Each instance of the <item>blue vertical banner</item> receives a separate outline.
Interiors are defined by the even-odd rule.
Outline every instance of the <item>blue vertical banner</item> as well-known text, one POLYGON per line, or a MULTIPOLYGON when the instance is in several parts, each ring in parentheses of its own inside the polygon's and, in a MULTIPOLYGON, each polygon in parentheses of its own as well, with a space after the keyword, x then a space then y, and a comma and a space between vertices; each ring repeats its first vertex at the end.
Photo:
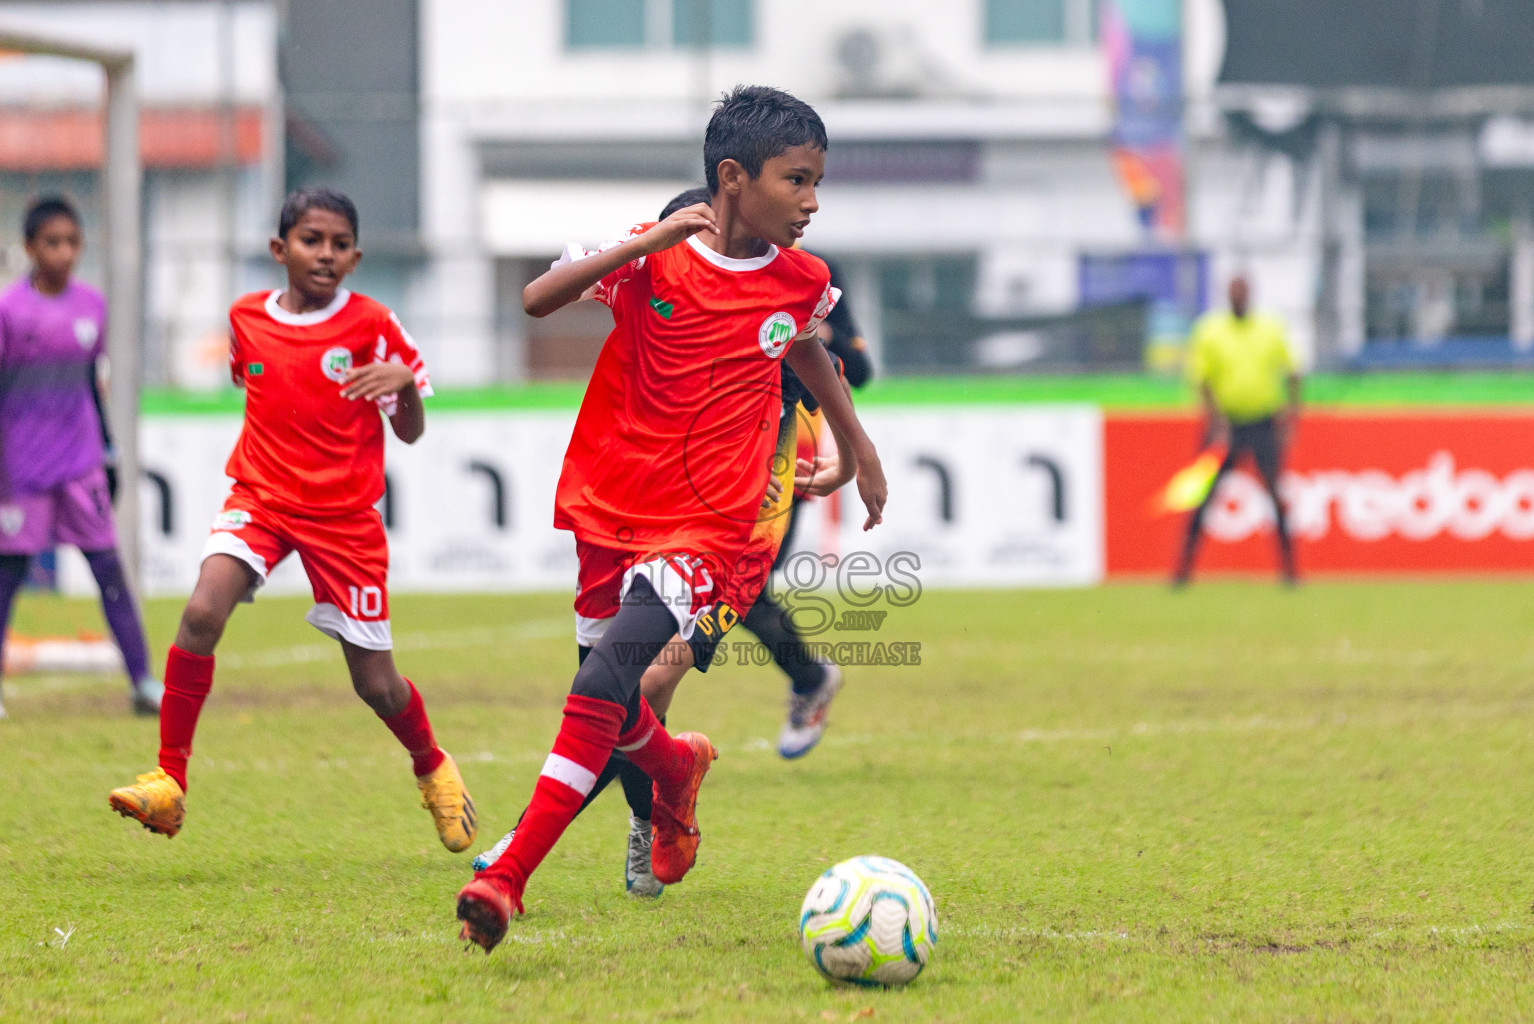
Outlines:
POLYGON ((1082 254, 1078 268, 1078 286, 1081 306, 1091 307, 1139 299, 1148 303, 1144 359, 1148 368, 1158 372, 1175 373, 1182 365, 1185 342, 1194 320, 1209 307, 1209 261, 1207 253, 1194 250, 1167 250, 1112 254, 1082 254))
POLYGON ((1113 164, 1146 229, 1162 241, 1177 243, 1183 239, 1186 227, 1185 137, 1183 119, 1182 0, 1102 0, 1101 37, 1109 68, 1115 116, 1111 143, 1113 164))

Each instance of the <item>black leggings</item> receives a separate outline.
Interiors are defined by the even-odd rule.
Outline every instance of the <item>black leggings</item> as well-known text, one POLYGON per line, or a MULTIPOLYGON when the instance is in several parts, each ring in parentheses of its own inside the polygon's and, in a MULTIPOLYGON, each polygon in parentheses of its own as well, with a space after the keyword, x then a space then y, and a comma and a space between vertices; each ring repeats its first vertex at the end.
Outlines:
MULTIPOLYGON (((653 812, 653 783, 649 776, 633 763, 620 751, 615 750, 598 776, 591 790, 587 794, 576 814, 583 812, 611 783, 615 778, 619 780, 624 791, 626 801, 633 815, 641 820, 649 820, 653 812)), ((578 660, 582 665, 592 651, 591 647, 580 645, 578 649, 578 660)), ((665 716, 659 718, 660 724, 665 725, 665 716)))
POLYGON ((1283 576, 1291 581, 1296 573, 1292 543, 1288 529, 1286 509, 1277 491, 1283 452, 1277 422, 1272 416, 1254 422, 1232 425, 1229 449, 1204 500, 1190 517, 1175 577, 1178 582, 1185 582, 1191 574, 1207 508, 1215 498, 1220 480, 1237 464, 1243 454, 1250 454, 1275 510, 1276 538, 1283 576))
POLYGON ((641 700, 640 685, 644 673, 677 631, 677 623, 665 601, 656 594, 647 578, 640 576, 635 578, 606 632, 582 659, 571 688, 572 694, 610 702, 625 707, 628 715, 622 728, 626 731, 636 724, 641 700))
MULTIPOLYGON (((677 622, 667 605, 656 595, 647 578, 636 577, 611 624, 595 646, 578 650, 580 663, 571 692, 621 705, 627 709, 625 732, 636 724, 642 698, 640 684, 644 673, 677 631, 677 622)), ((637 818, 650 819, 652 811, 652 783, 647 775, 619 752, 615 750, 582 804, 581 811, 592 802, 615 777, 621 780, 630 809, 637 818)))

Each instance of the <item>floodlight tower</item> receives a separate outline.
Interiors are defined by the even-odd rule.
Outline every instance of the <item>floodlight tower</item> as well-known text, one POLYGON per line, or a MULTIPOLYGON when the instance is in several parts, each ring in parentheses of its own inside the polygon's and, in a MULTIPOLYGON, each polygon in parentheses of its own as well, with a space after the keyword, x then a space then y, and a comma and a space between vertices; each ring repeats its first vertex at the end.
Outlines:
POLYGON ((135 57, 131 50, 110 48, 0 28, 0 50, 26 54, 55 56, 94 62, 105 72, 105 144, 103 161, 106 273, 105 290, 108 307, 109 420, 117 454, 120 487, 116 512, 119 551, 131 585, 136 586, 140 575, 138 417, 142 372, 141 319, 141 216, 140 195, 142 171, 139 149, 135 57))

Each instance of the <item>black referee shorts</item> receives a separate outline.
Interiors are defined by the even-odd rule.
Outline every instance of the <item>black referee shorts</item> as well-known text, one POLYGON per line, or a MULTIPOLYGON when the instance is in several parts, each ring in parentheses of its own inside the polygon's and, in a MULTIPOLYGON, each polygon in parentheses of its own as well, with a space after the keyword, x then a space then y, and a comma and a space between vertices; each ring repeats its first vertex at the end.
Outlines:
POLYGON ((1227 470, 1233 467, 1243 453, 1251 453, 1260 475, 1267 481, 1276 480, 1279 472, 1281 456, 1281 445, 1277 420, 1271 416, 1247 423, 1232 423, 1230 447, 1221 470, 1227 470))

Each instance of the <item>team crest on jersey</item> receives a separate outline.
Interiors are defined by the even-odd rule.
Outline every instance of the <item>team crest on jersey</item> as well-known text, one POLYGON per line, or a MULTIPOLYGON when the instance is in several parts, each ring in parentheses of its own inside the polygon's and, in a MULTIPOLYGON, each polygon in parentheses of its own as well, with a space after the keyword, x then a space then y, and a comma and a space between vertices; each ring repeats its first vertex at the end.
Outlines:
POLYGON ((95 345, 99 337, 99 326, 93 319, 81 318, 73 322, 73 333, 81 347, 88 350, 95 345))
POLYGON ((25 512, 22 507, 14 505, 0 506, 0 529, 7 537, 14 537, 18 535, 25 524, 25 512))
POLYGON ((774 359, 780 357, 798 332, 796 323, 791 314, 781 311, 770 314, 761 324, 758 338, 760 346, 766 355, 774 359))
POLYGON ((253 521, 251 516, 247 511, 235 509, 221 511, 215 519, 212 527, 214 531, 233 531, 238 530, 248 525, 253 521))
POLYGON ((345 381, 347 372, 353 367, 352 355, 349 349, 342 347, 334 347, 325 351, 321 358, 321 369, 326 377, 336 382, 340 383, 345 381))

